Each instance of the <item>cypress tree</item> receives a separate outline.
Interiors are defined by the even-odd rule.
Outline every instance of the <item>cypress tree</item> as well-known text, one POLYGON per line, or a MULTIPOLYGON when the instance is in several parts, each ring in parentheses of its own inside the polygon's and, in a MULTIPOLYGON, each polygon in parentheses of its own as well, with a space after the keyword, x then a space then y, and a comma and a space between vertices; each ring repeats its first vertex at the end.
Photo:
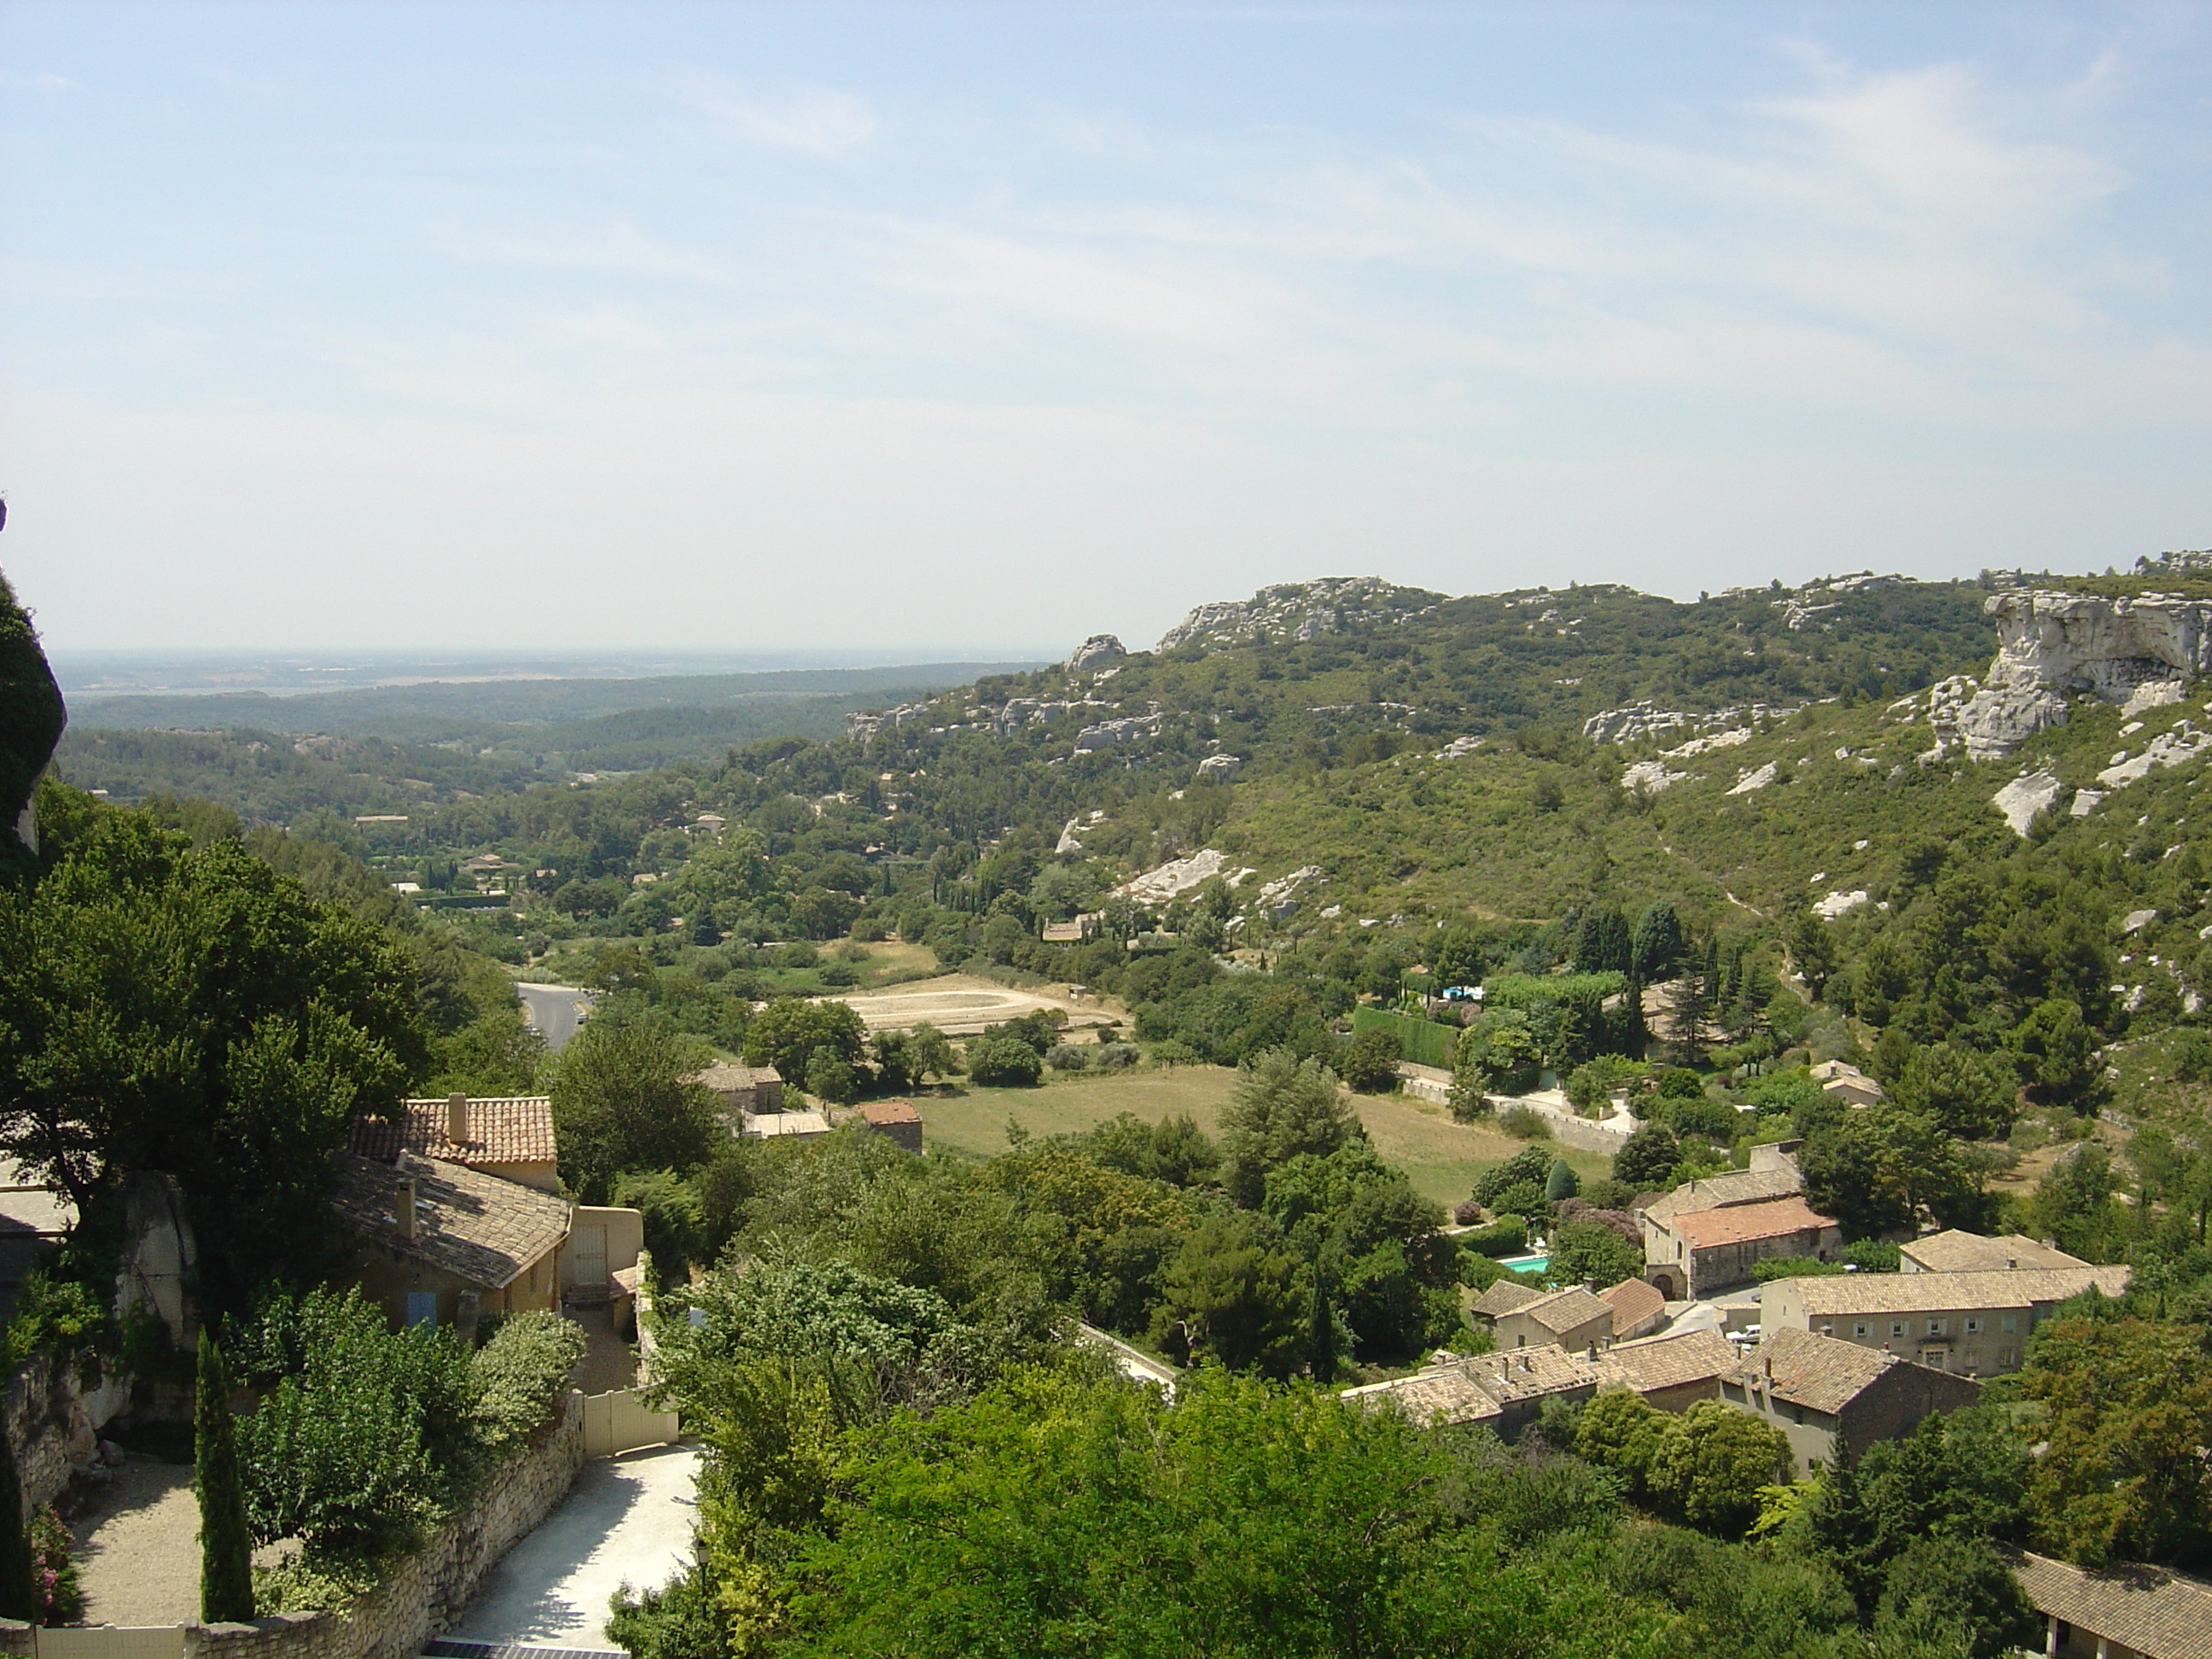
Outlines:
POLYGON ((6 1431, 4 1420, 0 1420, 0 1615, 38 1624, 43 1609, 35 1583, 32 1551, 24 1521, 22 1496, 11 1435, 6 1431))
POLYGON ((195 1408, 195 1484, 201 1516, 200 1536, 203 1560, 200 1617, 206 1623, 251 1620, 255 1613, 251 1563, 252 1542, 236 1446, 234 1421, 228 1408, 229 1385, 222 1355, 207 1329, 202 1328, 198 1348, 195 1408))

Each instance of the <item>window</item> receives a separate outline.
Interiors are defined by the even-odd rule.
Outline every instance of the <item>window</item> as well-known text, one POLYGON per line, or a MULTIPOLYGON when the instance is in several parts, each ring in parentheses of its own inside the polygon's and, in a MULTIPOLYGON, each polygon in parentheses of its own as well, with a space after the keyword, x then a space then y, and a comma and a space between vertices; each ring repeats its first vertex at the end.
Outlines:
POLYGON ((1893 1338, 1901 1338, 1906 1334, 1906 1323, 1902 1321, 1893 1321, 1890 1328, 1890 1335, 1893 1338))
POLYGON ((2009 1313, 2002 1316, 2002 1331, 2007 1334, 2015 1334, 2018 1328, 2018 1315, 2009 1313))
POLYGON ((1947 1321, 1940 1318, 1929 1318, 1927 1322, 1927 1335, 1936 1336, 1945 1334, 1947 1328, 1947 1321))
POLYGON ((1868 1322, 1857 1322, 1854 1327, 1854 1335, 1859 1338, 1869 1338, 1872 1334, 1872 1324, 1868 1322))
POLYGON ((1968 1317, 1964 1322, 1965 1334, 1971 1335, 1978 1334, 1981 1328, 1981 1321, 1978 1318, 1968 1317))

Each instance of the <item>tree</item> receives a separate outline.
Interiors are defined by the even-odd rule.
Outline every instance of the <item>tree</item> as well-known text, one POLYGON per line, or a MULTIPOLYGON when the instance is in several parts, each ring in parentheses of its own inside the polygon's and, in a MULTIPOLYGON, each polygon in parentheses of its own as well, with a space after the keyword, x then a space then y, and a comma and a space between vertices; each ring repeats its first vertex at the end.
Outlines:
POLYGON ((1892 1091, 1893 1103, 1899 1109, 1928 1116, 1948 1135, 1968 1140, 2000 1140, 2008 1133, 2016 1113, 2014 1083, 1990 1059, 1958 1043, 1947 1042, 1919 1049, 1907 1063, 1892 1091))
POLYGON ((853 1065, 827 1048, 818 1048, 810 1055, 805 1083, 807 1092, 832 1105, 848 1105, 858 1097, 859 1085, 853 1065))
POLYGON ((1625 1386, 1613 1385, 1601 1389, 1587 1403, 1576 1423, 1575 1448, 1583 1457, 1622 1474, 1632 1492, 1645 1491, 1666 1431, 1666 1418, 1641 1396, 1625 1386))
POLYGON ((2111 1260, 2118 1253, 2114 1247, 2128 1220, 2125 1213, 2115 1200, 2117 1184, 2109 1153, 2095 1142, 2085 1142, 2051 1166, 2029 1200, 2028 1212, 2040 1232, 2057 1239, 2061 1249, 2092 1260, 2111 1260))
POLYGON ((2048 1321, 2038 1329, 2018 1383, 2021 1397, 2044 1407, 2036 1431, 2045 1447, 2027 1477, 2027 1508, 2039 1546, 2088 1567, 2130 1559, 2201 1567, 2212 1554, 2212 1475, 2202 1451, 2212 1440, 2212 1374, 2199 1328, 2130 1318, 2094 1319, 2069 1316, 2048 1321))
POLYGON ((1241 1068, 1231 1100, 1220 1114, 1220 1142, 1224 1157, 1224 1181, 1231 1200, 1243 1208, 1255 1207, 1261 1200, 1267 1171, 1303 1152, 1324 1157, 1365 1133, 1340 1091, 1335 1074, 1320 1064, 1279 1049, 1266 1051, 1241 1068))
POLYGON ((1990 1659, 2028 1648, 2042 1636, 2041 1624, 2008 1562, 1987 1540, 1947 1536, 1917 1538, 1904 1549, 1887 1570, 1880 1601, 1877 1630, 1918 1632, 1948 1629, 1966 1637, 1971 1659, 1990 1659))
POLYGON ((1576 1194, 1579 1189, 1579 1180, 1572 1167, 1563 1155, 1554 1158, 1547 1175, 1545 1194, 1547 1202, 1556 1204, 1576 1194))
POLYGON ((1033 1086, 1042 1077, 1042 1059, 1036 1048, 1015 1037, 984 1036, 969 1042, 966 1063, 969 1074, 975 1083, 988 1087, 1033 1086))
POLYGON ((1615 1155, 1613 1166, 1613 1177, 1638 1192, 1668 1189, 1673 1184, 1680 1154, 1678 1139, 1665 1124, 1653 1120, 1644 1124, 1631 1134, 1615 1155))
POLYGON ((1577 969, 1584 972, 1628 972, 1632 964, 1633 954, 1629 927, 1617 906, 1600 905, 1587 911, 1577 926, 1572 956, 1577 969))
POLYGON ((222 1351, 204 1327, 198 1336, 195 1396, 195 1491, 200 1518, 199 1539, 202 1551, 201 1619, 205 1623, 251 1621, 256 1614, 251 1560, 252 1543, 238 1455, 235 1423, 229 1407, 230 1384, 222 1351))
POLYGON ((1874 1108, 1851 1112, 1808 1138, 1798 1156, 1808 1205, 1820 1212, 1835 1217, 1849 1238, 1869 1237, 1909 1226, 1915 1213, 1911 1192, 1893 1139, 1886 1133, 1888 1115, 1874 1108))
POLYGON ((0 1421, 0 1616, 36 1623, 40 1616, 41 1600, 34 1580, 32 1547, 23 1523, 23 1501, 12 1435, 0 1421))
POLYGON ((1809 908, 1799 913, 1791 924, 1788 947, 1790 957, 1812 998, 1817 1001, 1841 963, 1832 927, 1820 916, 1809 908))
POLYGON ((710 1090, 683 1079, 696 1066, 676 1038, 656 1026, 601 1016, 585 1024, 560 1055, 550 1093, 562 1178, 592 1202, 603 1202, 612 1179, 623 1170, 665 1169, 684 1173, 707 1161, 718 1139, 717 1098, 710 1090))
POLYGON ((1193 1363, 1208 1356, 1231 1370, 1257 1368, 1276 1375, 1286 1374, 1298 1356, 1303 1322, 1296 1285, 1297 1264, 1282 1247, 1279 1232, 1265 1218, 1248 1212, 1212 1216, 1190 1234, 1163 1274, 1161 1296, 1154 1324, 1160 1340, 1193 1363))
POLYGON ((815 1052, 825 1051, 854 1067, 862 1060, 866 1037, 866 1028, 859 1015, 846 1003, 832 1000, 811 1002, 793 996, 775 999, 752 1019, 744 1034, 744 1054, 748 1065, 774 1066, 786 1079, 802 1084, 815 1052))
POLYGON ((2097 1036, 2082 1018, 2078 1004, 2055 999, 2040 1003, 2014 1032, 2013 1042, 2025 1081, 2036 1089, 2039 1100, 2075 1108, 2094 1099, 2100 1080, 2097 1036))
POLYGON ((1724 1535, 1740 1535, 1758 1515, 1758 1489, 1783 1477, 1791 1463, 1789 1441, 1780 1429, 1717 1400, 1704 1400, 1670 1422, 1654 1456, 1649 1477, 1651 1490, 1668 1500, 1690 1524, 1724 1535))
POLYGON ((1674 907, 1664 900, 1651 903, 1639 916, 1633 933, 1632 945, 1634 970, 1638 978, 1649 983, 1662 979, 1679 960, 1684 949, 1684 934, 1674 907))
POLYGON ((1431 962, 1431 972, 1437 984, 1444 988, 1471 987, 1480 985, 1488 959, 1480 937, 1467 928, 1447 929, 1431 962))
POLYGON ((1400 1057, 1401 1042, 1393 1030, 1372 1026, 1354 1035, 1340 1056, 1340 1072, 1346 1085, 1361 1093, 1382 1093, 1395 1091, 1398 1083, 1397 1066, 1400 1057))
POLYGON ((1567 1285, 1594 1282, 1602 1289, 1639 1276, 1645 1264, 1643 1249, 1625 1240, 1617 1231, 1600 1222, 1569 1219, 1554 1227, 1551 1238, 1547 1276, 1554 1285, 1567 1285))

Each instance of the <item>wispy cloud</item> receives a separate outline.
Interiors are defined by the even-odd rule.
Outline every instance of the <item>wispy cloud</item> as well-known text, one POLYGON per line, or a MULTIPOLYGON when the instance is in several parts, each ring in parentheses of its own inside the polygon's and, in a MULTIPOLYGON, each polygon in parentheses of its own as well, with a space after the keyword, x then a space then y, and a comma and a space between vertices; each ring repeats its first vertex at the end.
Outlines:
POLYGON ((681 83, 681 96, 720 131, 750 143, 831 157, 861 149, 875 137, 878 123, 867 100, 849 93, 818 88, 799 88, 767 95, 750 91, 721 76, 693 75, 681 83))

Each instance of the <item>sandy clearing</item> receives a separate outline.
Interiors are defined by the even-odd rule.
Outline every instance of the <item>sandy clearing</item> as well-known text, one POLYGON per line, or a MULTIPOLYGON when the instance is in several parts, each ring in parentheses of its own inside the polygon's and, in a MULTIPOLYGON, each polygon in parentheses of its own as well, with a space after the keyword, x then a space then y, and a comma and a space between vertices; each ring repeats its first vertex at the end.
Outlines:
POLYGON ((1071 1026, 1081 1027, 1119 1019, 1119 1015, 1095 999, 1074 1000, 1063 987, 1032 990, 1011 988, 968 975, 950 975, 884 992, 835 997, 854 1009, 870 1030, 898 1030, 927 1022, 950 1035, 966 1035, 1040 1009, 1058 1008, 1068 1014, 1071 1026))

